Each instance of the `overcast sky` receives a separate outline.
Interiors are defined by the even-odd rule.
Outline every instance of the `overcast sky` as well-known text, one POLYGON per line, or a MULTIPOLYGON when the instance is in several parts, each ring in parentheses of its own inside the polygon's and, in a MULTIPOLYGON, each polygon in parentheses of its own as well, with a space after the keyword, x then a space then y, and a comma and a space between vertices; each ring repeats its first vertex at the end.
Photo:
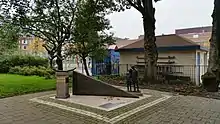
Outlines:
MULTIPOLYGON (((194 27, 206 26, 210 26, 212 22, 211 13, 212 15, 214 0, 163 0, 155 4, 156 10, 156 33, 157 35, 164 34, 171 34, 175 32, 175 29, 194 27)), ((143 33, 142 17, 140 13, 134 9, 130 9, 123 12, 110 14, 109 18, 113 27, 114 28, 110 30, 115 34, 115 36, 123 38, 127 37, 128 38, 136 38, 143 33)))

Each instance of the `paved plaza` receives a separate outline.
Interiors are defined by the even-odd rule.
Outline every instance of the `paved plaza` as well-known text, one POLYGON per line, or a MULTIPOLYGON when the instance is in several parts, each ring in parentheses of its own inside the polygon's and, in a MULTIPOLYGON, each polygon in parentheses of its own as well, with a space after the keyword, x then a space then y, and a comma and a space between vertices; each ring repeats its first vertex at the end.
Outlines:
POLYGON ((204 124, 220 124, 220 100, 210 99, 198 97, 191 96, 187 96, 173 95, 169 93, 160 92, 151 90, 142 90, 143 93, 148 96, 141 99, 111 110, 110 111, 94 107, 76 103, 63 100, 55 100, 53 97, 55 93, 54 91, 32 94, 20 96, 11 97, 11 98, 0 99, 0 124, 137 124, 204 124))

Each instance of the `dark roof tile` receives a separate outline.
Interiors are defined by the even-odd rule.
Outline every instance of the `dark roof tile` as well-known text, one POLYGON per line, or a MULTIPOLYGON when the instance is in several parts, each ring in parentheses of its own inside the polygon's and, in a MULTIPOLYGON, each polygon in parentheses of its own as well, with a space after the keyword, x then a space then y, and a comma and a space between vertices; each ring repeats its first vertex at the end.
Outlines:
MULTIPOLYGON (((182 46, 199 46, 199 45, 189 40, 179 36, 175 34, 170 34, 172 35, 165 35, 157 36, 156 39, 156 43, 158 48, 161 47, 167 47, 182 46)), ((143 48, 144 44, 144 39, 139 39, 137 40, 135 41, 137 42, 132 43, 118 49, 128 49, 139 48, 143 48)))

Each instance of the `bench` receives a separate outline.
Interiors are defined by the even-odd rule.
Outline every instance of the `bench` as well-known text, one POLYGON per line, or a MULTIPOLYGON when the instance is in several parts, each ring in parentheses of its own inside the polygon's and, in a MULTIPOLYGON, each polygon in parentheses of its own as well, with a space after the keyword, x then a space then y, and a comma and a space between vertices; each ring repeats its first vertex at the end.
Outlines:
MULTIPOLYGON (((160 81, 161 79, 163 83, 168 82, 166 83, 170 83, 170 81, 174 81, 178 80, 185 81, 190 81, 190 77, 188 76, 183 76, 184 73, 180 70, 182 69, 175 69, 178 68, 182 68, 182 66, 176 65, 158 65, 157 70, 157 76, 160 81)), ((137 69, 138 69, 139 77, 140 81, 143 77, 144 73, 144 65, 136 65, 137 69)))

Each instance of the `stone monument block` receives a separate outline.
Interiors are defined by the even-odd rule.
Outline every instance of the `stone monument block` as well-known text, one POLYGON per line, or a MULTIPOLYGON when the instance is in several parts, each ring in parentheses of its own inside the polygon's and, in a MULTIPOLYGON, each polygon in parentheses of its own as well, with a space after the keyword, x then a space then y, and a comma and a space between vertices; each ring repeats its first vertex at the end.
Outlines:
POLYGON ((98 80, 95 79, 91 77, 74 71, 73 74, 73 81, 72 90, 73 95, 87 95, 104 96, 122 97, 139 98, 139 96, 129 93, 121 89, 117 88, 102 81, 98 80))
POLYGON ((61 72, 56 72, 56 98, 60 98, 64 99, 70 97, 69 90, 69 84, 68 86, 69 81, 68 72, 60 71, 61 72))

